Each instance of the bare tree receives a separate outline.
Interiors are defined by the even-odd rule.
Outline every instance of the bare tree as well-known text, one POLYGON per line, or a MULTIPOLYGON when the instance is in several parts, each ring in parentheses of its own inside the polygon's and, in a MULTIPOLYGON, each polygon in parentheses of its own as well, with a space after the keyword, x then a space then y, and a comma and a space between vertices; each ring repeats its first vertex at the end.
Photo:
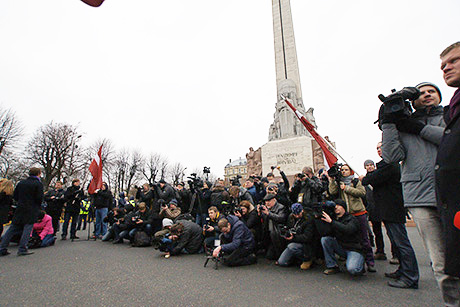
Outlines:
POLYGON ((133 184, 137 183, 142 168, 143 162, 143 158, 141 154, 137 151, 130 152, 126 149, 124 149, 118 152, 114 161, 113 173, 115 178, 116 178, 115 191, 118 192, 124 191, 128 192, 133 184))
POLYGON ((76 127, 68 124, 58 123, 51 122, 39 128, 30 140, 26 149, 27 158, 34 164, 38 164, 42 167, 44 178, 43 183, 46 190, 53 179, 61 180, 65 174, 65 167, 76 163, 77 156, 75 155, 75 151, 80 141, 81 136, 76 127))
POLYGON ((15 183, 22 179, 27 175, 28 171, 27 165, 28 165, 27 161, 19 158, 20 154, 12 152, 8 149, 4 149, 2 155, 0 155, 0 176, 3 178, 7 178, 11 180, 15 183))
POLYGON ((165 175, 165 171, 168 164, 167 160, 159 154, 155 153, 155 154, 151 153, 145 160, 143 166, 141 170, 143 177, 147 180, 149 184, 153 184, 157 178, 157 175, 161 180, 165 175))
POLYGON ((6 109, 0 108, 0 156, 3 152, 3 150, 13 146, 18 139, 22 136, 23 132, 23 128, 21 124, 17 118, 14 112, 10 109, 6 109))
POLYGON ((171 182, 175 185, 182 181, 185 174, 186 167, 183 166, 179 163, 177 163, 173 165, 170 170, 171 182))

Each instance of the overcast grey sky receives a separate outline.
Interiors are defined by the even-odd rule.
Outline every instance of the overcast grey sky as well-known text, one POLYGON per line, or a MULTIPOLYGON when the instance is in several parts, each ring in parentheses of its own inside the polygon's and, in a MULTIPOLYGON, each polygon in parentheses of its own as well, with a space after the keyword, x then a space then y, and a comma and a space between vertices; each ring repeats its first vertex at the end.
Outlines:
MULTIPOLYGON (((135 148, 145 153, 156 152, 168 158, 171 163, 180 162, 190 170, 210 166, 213 174, 220 177, 228 160, 243 157, 250 147, 258 148, 268 141, 268 133, 275 109, 276 93, 271 0, 197 0, 156 1, 152 0, 106 0, 100 8, 93 8, 78 0, 1 0, 0 5, 0 105, 14 109, 26 128, 26 140, 38 127, 51 121, 79 125, 87 145, 99 138, 110 138, 117 148, 135 148)), ((439 54, 448 45, 459 40, 460 20, 458 16, 460 4, 459 0, 419 1, 321 1, 291 0, 304 103, 306 108, 313 107, 320 134, 329 136, 336 143, 338 151, 359 171, 363 172, 362 162, 369 158, 376 160, 375 146, 382 136, 374 122, 379 108, 378 94, 428 81, 438 84, 443 94, 443 105, 447 104, 454 90, 444 84, 440 68, 439 54)))

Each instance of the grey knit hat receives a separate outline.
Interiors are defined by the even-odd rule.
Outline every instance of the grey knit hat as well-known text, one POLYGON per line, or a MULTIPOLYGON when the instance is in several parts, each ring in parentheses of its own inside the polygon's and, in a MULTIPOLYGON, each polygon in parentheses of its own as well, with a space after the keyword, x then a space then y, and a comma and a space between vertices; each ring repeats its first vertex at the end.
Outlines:
POLYGON ((424 82, 417 84, 415 87, 419 89, 424 86, 431 86, 435 88, 438 93, 440 98, 440 102, 442 101, 442 97, 440 89, 435 84, 428 82, 424 82))
POLYGON ((370 159, 367 159, 366 161, 365 159, 364 166, 365 167, 370 164, 375 165, 374 161, 370 159))

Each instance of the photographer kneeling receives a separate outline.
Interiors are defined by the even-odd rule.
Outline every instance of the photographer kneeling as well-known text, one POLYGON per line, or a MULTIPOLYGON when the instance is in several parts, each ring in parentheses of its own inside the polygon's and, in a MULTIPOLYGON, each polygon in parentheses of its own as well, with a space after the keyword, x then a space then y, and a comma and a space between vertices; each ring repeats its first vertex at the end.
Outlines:
POLYGON ((299 203, 294 203, 291 207, 292 212, 289 216, 286 225, 286 227, 281 229, 281 235, 288 243, 287 247, 282 253, 277 262, 281 266, 287 266, 295 259, 302 262, 300 266, 301 270, 306 270, 310 268, 312 264, 311 256, 312 254, 311 245, 314 234, 314 224, 311 216, 307 216, 304 212, 302 205, 299 203))
POLYGON ((323 249, 327 268, 323 273, 327 275, 338 273, 339 270, 335 254, 340 256, 346 258, 346 267, 349 273, 353 275, 362 275, 364 272, 364 259, 361 241, 360 225, 356 218, 347 212, 346 204, 342 199, 337 199, 335 208, 336 219, 334 220, 326 213, 323 211, 321 220, 331 225, 332 234, 321 238, 321 242, 323 249))
POLYGON ((151 213, 146 206, 145 202, 138 203, 138 211, 129 214, 125 217, 123 225, 121 225, 120 229, 125 229, 118 234, 116 228, 114 230, 114 234, 116 239, 112 242, 115 244, 119 243, 123 243, 123 239, 129 239, 132 244, 133 242, 136 231, 145 231, 149 237, 152 235, 152 228, 151 213))
POLYGON ((218 223, 221 219, 225 218, 224 217, 215 206, 211 206, 208 210, 208 212, 209 218, 206 218, 203 227, 203 234, 205 238, 204 245, 205 243, 206 248, 212 249, 214 247, 215 241, 216 240, 218 240, 221 233, 218 227, 218 223))
POLYGON ((244 223, 235 216, 230 215, 226 218, 221 219, 218 223, 219 228, 222 232, 221 241, 223 244, 214 249, 213 253, 213 257, 219 257, 221 252, 226 255, 223 260, 223 264, 229 266, 239 266, 253 264, 257 262, 257 258, 254 254, 255 242, 253 235, 244 223))
POLYGON ((199 253, 202 247, 203 241, 202 231, 201 227, 197 224, 193 222, 186 220, 179 220, 175 224, 171 226, 170 233, 170 237, 163 239, 163 243, 166 251, 165 258, 169 258, 169 256, 173 255, 188 254, 192 254, 199 253))

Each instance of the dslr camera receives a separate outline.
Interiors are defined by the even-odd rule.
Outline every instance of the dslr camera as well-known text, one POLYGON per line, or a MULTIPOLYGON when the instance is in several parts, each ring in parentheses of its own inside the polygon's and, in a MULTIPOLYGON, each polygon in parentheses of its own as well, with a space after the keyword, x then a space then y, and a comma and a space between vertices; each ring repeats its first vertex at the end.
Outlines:
POLYGON ((280 233, 281 237, 287 238, 293 235, 297 234, 295 230, 296 229, 290 228, 286 225, 282 225, 280 228, 280 233))
POLYGON ((323 211, 331 217, 331 219, 335 219, 336 217, 335 212, 335 208, 336 204, 332 201, 321 201, 323 202, 314 203, 311 208, 312 213, 314 218, 317 219, 321 219, 322 217, 322 213, 323 211))

